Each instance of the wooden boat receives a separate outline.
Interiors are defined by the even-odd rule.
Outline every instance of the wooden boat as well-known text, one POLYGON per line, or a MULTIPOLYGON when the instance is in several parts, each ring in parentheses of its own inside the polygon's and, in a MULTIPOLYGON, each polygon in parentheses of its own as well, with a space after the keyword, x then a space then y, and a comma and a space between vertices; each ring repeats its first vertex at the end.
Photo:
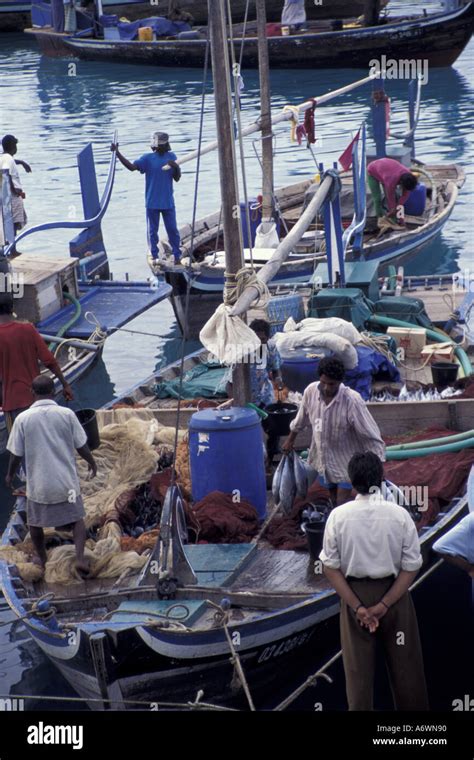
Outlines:
MULTIPOLYGON (((431 185, 433 202, 428 203, 421 217, 407 218, 406 231, 391 230, 379 238, 379 231, 367 225, 363 238, 363 261, 373 262, 375 270, 379 264, 380 275, 384 274, 388 265, 405 263, 414 257, 440 233, 451 214, 465 180, 464 170, 458 165, 423 164, 415 160, 412 165, 413 170, 424 169, 423 181, 431 185)), ((224 282, 224 262, 222 253, 215 255, 224 248, 220 221, 220 212, 216 212, 196 221, 193 243, 194 257, 197 261, 191 272, 184 267, 165 266, 161 277, 172 286, 171 302, 180 327, 184 327, 184 300, 190 282, 191 305, 187 336, 193 339, 221 301, 224 282)), ((321 222, 312 226, 296 247, 295 253, 290 255, 270 284, 271 288, 307 284, 321 273, 321 283, 328 282, 324 242, 325 238, 321 222)), ((290 230, 301 215, 307 191, 313 183, 308 180, 278 189, 275 194, 285 225, 290 230)), ((257 273, 274 251, 270 249, 253 249, 253 262, 257 273)), ((182 248, 185 256, 189 254, 193 230, 186 224, 180 230, 182 248)), ((351 193, 352 177, 351 173, 340 173, 344 189, 351 193)), ((346 252, 347 270, 351 269, 356 258, 350 244, 346 252)), ((346 228, 350 221, 348 217, 342 221, 346 228)), ((281 236, 283 241, 286 233, 282 225, 281 236)), ((167 241, 163 237, 163 243, 167 249, 167 241)))
MULTIPOLYGON (((87 581, 77 589, 33 585, 21 581, 13 567, 0 560, 0 587, 13 613, 24 620, 24 624, 33 639, 81 697, 88 699, 91 709, 125 709, 150 708, 150 703, 185 703, 196 698, 198 690, 204 690, 205 701, 226 704, 242 694, 236 685, 227 634, 236 642, 246 679, 254 699, 265 689, 274 688, 299 656, 309 655, 312 661, 320 661, 334 646, 323 649, 325 623, 339 612, 339 599, 326 581, 312 573, 312 565, 304 553, 259 548, 254 544, 213 545, 185 546, 186 556, 196 569, 199 586, 180 587, 172 604, 157 600, 155 585, 134 588, 133 580, 114 588, 105 581, 87 581), (230 605, 226 627, 216 616, 216 604, 221 606, 224 596, 230 605), (171 623, 165 612, 172 606, 181 609, 180 622, 171 623), (198 580, 212 572, 218 582, 214 586, 198 580), (138 700, 129 706, 126 700, 138 700)), ((425 563, 422 570, 430 568, 434 561, 430 551, 432 544, 467 512, 467 497, 462 497, 451 504, 433 525, 423 530, 420 539, 425 563)), ((2 537, 2 545, 14 545, 26 532, 24 511, 18 505, 2 537)), ((474 423, 474 401, 465 401, 461 418, 472 427, 474 423)))
MULTIPOLYGON (((0 0, 0 32, 23 31, 31 22, 31 3, 24 0, 0 0)), ((309 4, 307 10, 307 19, 340 18, 346 18, 356 16, 362 13, 364 9, 364 0, 331 0, 331 3, 309 4)), ((150 3, 139 0, 124 0, 120 3, 115 0, 102 0, 103 11, 107 14, 115 14, 131 21, 141 18, 147 18, 150 14, 150 3)), ((207 0, 179 0, 178 5, 180 10, 191 14, 196 24, 207 24, 207 0)), ((282 0, 267 0, 266 4, 268 21, 281 21, 282 0)), ((235 22, 243 21, 245 16, 246 0, 232 0, 232 7, 233 18, 235 22)), ((250 19, 254 14, 254 9, 250 3, 250 19)), ((151 11, 155 13, 158 9, 151 4, 151 11)), ((39 2, 34 4, 41 6, 48 3, 39 2)))
MULTIPOLYGON (((91 709, 135 709, 152 703, 175 710, 196 698, 198 690, 203 690, 206 703, 243 705, 242 682, 237 685, 229 641, 235 644, 255 705, 261 695, 277 685, 280 675, 306 655, 319 662, 333 650, 326 629, 340 608, 337 595, 302 552, 276 550, 263 543, 186 545, 179 547, 197 576, 197 585, 179 584, 171 600, 158 598, 155 584, 137 585, 137 575, 113 583, 109 580, 86 580, 77 587, 22 581, 14 565, 0 558, 0 585, 6 600, 15 615, 22 618, 32 638, 82 698, 88 699, 91 709)), ((427 428, 434 422, 460 432, 474 428, 474 399, 451 399, 428 402, 381 402, 367 405, 385 437, 427 428)), ((150 378, 131 390, 120 402, 139 401, 143 408, 98 410, 99 426, 128 418, 176 426, 178 410, 153 397, 150 378)), ((433 566, 432 544, 467 512, 467 495, 459 495, 433 522, 419 531, 423 557, 423 574, 433 566)), ((2 538, 2 546, 14 546, 26 536, 24 499, 20 498, 2 538)), ((185 429, 195 408, 180 411, 179 424, 185 429)), ((198 353, 185 358, 185 371, 201 361, 198 353)), ((161 378, 179 375, 178 362, 162 372, 161 378)), ((297 441, 298 448, 309 444, 303 433, 297 441)), ((172 537, 178 541, 179 530, 172 537)))
MULTIPOLYGON (((451 66, 461 54, 471 37, 474 25, 474 2, 470 2, 455 10, 445 13, 391 20, 374 27, 352 25, 342 30, 330 31, 318 29, 317 22, 309 22, 307 31, 287 36, 268 37, 269 65, 274 68, 368 68, 373 60, 397 59, 410 60, 414 57, 426 61, 429 67, 451 66)), ((24 31, 35 36, 43 53, 53 57, 73 56, 86 60, 101 60, 163 66, 203 67, 206 47, 206 36, 202 31, 198 39, 161 39, 149 42, 135 40, 101 39, 57 33, 49 27, 39 28, 35 27, 24 31)), ((248 33, 243 41, 236 30, 235 45, 237 59, 243 46, 243 67, 258 67, 258 47, 256 34, 248 33)))

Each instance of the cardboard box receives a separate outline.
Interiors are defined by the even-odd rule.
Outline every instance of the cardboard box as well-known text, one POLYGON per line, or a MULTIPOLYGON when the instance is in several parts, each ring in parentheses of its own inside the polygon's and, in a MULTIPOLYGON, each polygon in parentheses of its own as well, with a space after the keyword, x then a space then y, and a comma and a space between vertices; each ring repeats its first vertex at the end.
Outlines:
POLYGON ((420 357, 422 350, 426 344, 426 329, 417 327, 412 328, 396 327, 389 327, 387 330, 387 334, 394 339, 397 345, 397 349, 403 349, 405 358, 415 358, 420 357))
POLYGON ((425 359, 429 357, 429 363, 431 364, 437 362, 453 362, 454 358, 454 346, 448 342, 443 343, 435 343, 426 345, 421 352, 422 358, 425 359))

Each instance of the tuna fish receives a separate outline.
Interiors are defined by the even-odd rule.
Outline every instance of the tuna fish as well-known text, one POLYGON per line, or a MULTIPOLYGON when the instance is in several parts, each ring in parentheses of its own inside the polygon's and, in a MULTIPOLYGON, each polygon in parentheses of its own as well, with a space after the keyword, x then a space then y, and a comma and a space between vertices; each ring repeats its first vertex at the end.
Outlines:
POLYGON ((305 464, 296 453, 293 452, 293 469, 296 486, 296 492, 298 497, 304 499, 307 494, 309 485, 308 482, 308 473, 305 464))
POLYGON ((282 472, 279 497, 280 496, 279 504, 287 515, 291 510, 296 494, 297 488, 294 473, 293 452, 289 452, 291 453, 283 457, 284 462, 282 472))

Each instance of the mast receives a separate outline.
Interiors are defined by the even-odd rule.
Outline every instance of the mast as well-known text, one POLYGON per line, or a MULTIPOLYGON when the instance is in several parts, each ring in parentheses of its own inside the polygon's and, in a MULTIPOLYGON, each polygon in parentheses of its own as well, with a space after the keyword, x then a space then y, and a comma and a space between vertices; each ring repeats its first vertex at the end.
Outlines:
POLYGON ((260 94, 261 112, 262 152, 262 193, 263 197, 262 210, 262 222, 271 221, 273 214, 273 154, 271 108, 271 98, 269 70, 268 44, 266 34, 266 15, 265 0, 256 0, 258 47, 260 94))
POLYGON ((364 9, 364 26, 374 26, 378 24, 381 2, 381 0, 365 0, 364 9))
MULTIPOLYGON (((224 9, 224 0, 208 0, 208 9, 216 117, 223 226, 226 267, 226 278, 232 277, 244 266, 238 185, 235 167, 236 163, 230 80, 229 54, 224 9)), ((250 369, 248 364, 236 364, 233 373, 233 394, 236 405, 243 406, 250 400, 250 369)))

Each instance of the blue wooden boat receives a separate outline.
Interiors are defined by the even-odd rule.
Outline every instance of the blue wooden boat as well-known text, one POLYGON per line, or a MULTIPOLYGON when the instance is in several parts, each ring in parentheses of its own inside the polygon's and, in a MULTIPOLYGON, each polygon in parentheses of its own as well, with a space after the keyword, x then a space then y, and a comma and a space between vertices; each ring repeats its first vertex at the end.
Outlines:
MULTIPOLYGON (((169 296, 171 287, 165 283, 159 283, 155 286, 146 281, 110 280, 108 260, 101 229, 101 221, 107 209, 112 192, 115 173, 115 157, 112 156, 104 192, 99 200, 92 147, 90 143, 78 155, 78 165, 85 219, 81 221, 48 222, 24 230, 16 238, 16 243, 32 235, 61 228, 81 230, 69 245, 69 257, 55 255, 23 254, 15 258, 8 258, 13 245, 14 234, 10 211, 9 182, 2 182, 3 255, 8 260, 11 279, 20 281, 23 288, 23 297, 14 299, 15 312, 19 318, 33 322, 54 351, 67 381, 71 384, 84 375, 100 357, 106 337, 143 312, 169 296)), ((4 449, 6 442, 6 429, 3 414, 0 410, 0 451, 4 449)), ((58 397, 62 394, 59 382, 55 381, 58 397)))
MULTIPOLYGON (((425 163, 415 158, 415 134, 420 111, 421 81, 409 83, 409 130, 403 135, 391 135, 399 141, 387 143, 384 104, 385 94, 383 80, 375 79, 373 83, 374 102, 372 106, 372 119, 374 146, 367 146, 365 123, 361 124, 359 144, 355 143, 352 150, 352 170, 339 172, 340 184, 338 192, 337 235, 341 238, 341 249, 346 266, 353 269, 353 282, 357 282, 359 264, 378 266, 380 275, 384 275, 391 264, 405 264, 436 239, 449 219, 465 180, 464 168, 456 164, 425 163), (406 214, 404 228, 379 230, 373 209, 366 192, 366 163, 385 156, 404 162, 408 170, 415 171, 426 188, 426 202, 422 211, 415 216, 406 214)), ((173 287, 171 300, 180 328, 184 329, 184 303, 189 286, 192 305, 186 326, 188 336, 195 338, 222 298, 225 267, 224 244, 220 211, 196 221, 193 232, 190 225, 183 226, 180 232, 184 257, 192 255, 193 267, 163 265, 156 273, 173 287)), ((330 205, 327 201, 311 226, 296 244, 269 284, 270 288, 316 283, 319 275, 322 283, 327 281, 327 258, 331 244, 327 232, 331 214, 330 205)), ((318 187, 313 179, 276 189, 274 203, 282 241, 298 222, 318 187)), ((254 248, 244 252, 246 266, 250 268, 252 258, 254 271, 258 274, 275 250, 254 248)), ((250 227, 254 227, 252 245, 255 235, 255 228, 262 219, 259 204, 254 202, 250 206, 250 227)), ((248 224, 246 211, 241 207, 242 224, 246 231, 248 224)), ((162 243, 165 255, 172 252, 165 238, 162 243)), ((244 244, 249 245, 250 235, 244 232, 244 244)), ((319 164, 320 176, 324 177, 324 166, 319 164)))
MULTIPOLYGON (((338 29, 323 27, 317 22, 308 22, 307 30, 286 36, 268 37, 270 65, 274 68, 367 68, 373 59, 380 59, 383 54, 391 59, 410 59, 414 56, 427 61, 430 66, 451 66, 463 51, 472 36, 474 17, 474 4, 470 1, 450 11, 429 15, 423 14, 404 18, 384 19, 376 27, 355 23, 338 29)), ((193 38, 176 36, 149 41, 121 39, 117 28, 113 34, 104 29, 104 37, 95 37, 91 30, 85 35, 83 31, 77 34, 66 34, 55 31, 46 16, 42 25, 34 18, 33 27, 24 31, 35 36, 43 54, 54 57, 76 57, 88 60, 163 66, 203 66, 206 47, 206 29, 197 29, 193 38)), ((236 28, 234 34, 237 60, 242 49, 243 66, 256 68, 258 64, 258 50, 257 37, 254 30, 242 37, 242 31, 236 28)))
MULTIPOLYGON (((177 520, 162 515, 163 555, 169 558, 169 545, 182 572, 172 573, 178 583, 171 598, 159 598, 154 576, 132 576, 113 585, 111 580, 92 580, 73 586, 22 581, 15 566, 0 558, 0 587, 14 615, 22 618, 31 637, 92 709, 149 709, 153 705, 178 709, 203 691, 205 703, 242 705, 242 682, 237 682, 230 641, 238 655, 256 707, 264 694, 285 684, 287 669, 296 667, 304 655, 319 663, 335 648, 328 636, 328 626, 340 608, 338 597, 304 552, 273 550, 258 544, 183 544, 177 520)), ((422 529, 420 535, 424 564, 422 572, 428 571, 436 560, 431 551, 432 544, 467 512, 467 495, 460 495, 439 514, 435 523, 422 529)), ((474 400, 437 402, 437 421, 457 418, 460 430, 474 427, 474 400)), ((24 499, 19 498, 2 539, 2 546, 14 546, 26 536, 24 499)), ((381 430, 386 434, 402 425, 405 432, 417 428, 418 419, 405 404, 405 414, 401 414, 400 406, 395 403, 381 430)))

